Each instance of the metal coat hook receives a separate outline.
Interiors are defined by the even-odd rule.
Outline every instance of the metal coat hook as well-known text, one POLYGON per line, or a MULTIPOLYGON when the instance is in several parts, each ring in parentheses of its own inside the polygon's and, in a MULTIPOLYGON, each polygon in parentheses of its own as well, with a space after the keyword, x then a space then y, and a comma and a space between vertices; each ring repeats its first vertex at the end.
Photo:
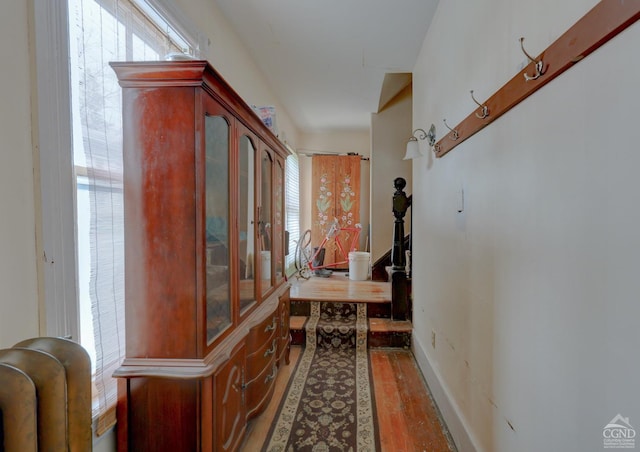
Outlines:
POLYGON ((522 52, 526 55, 530 62, 535 64, 536 73, 532 76, 531 76, 524 72, 524 77, 526 81, 534 80, 540 77, 545 72, 543 71, 544 65, 543 60, 537 61, 526 52, 523 45, 524 37, 520 37, 520 41, 522 52))
POLYGON ((458 139, 459 138, 459 134, 458 131, 449 127, 446 122, 446 119, 443 119, 443 121, 446 127, 452 132, 451 137, 454 141, 458 139))
POLYGON ((482 109, 480 114, 478 113, 474 114, 480 119, 483 119, 489 116, 489 110, 487 105, 483 105, 478 102, 475 98, 473 94, 475 92, 472 90, 470 90, 471 96, 473 101, 482 109))

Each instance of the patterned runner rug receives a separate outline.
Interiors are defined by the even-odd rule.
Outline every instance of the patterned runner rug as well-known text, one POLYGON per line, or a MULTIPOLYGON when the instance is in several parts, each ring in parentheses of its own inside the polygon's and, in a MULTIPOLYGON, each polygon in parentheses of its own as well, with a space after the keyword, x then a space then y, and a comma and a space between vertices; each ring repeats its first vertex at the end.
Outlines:
POLYGON ((264 452, 327 451, 372 452, 380 448, 375 418, 375 404, 373 396, 367 347, 367 322, 366 303, 339 303, 311 302, 311 314, 306 326, 306 346, 284 396, 275 419, 263 448, 264 452))

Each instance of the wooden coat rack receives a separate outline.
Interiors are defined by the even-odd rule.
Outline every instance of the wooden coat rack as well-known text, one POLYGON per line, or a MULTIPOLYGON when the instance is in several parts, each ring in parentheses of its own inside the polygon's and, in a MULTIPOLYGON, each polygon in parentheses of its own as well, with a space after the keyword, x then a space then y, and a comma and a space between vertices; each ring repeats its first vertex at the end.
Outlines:
POLYGON ((458 145, 497 119, 526 98, 574 65, 635 22, 640 18, 640 1, 603 0, 591 10, 536 58, 532 58, 524 49, 523 37, 520 41, 523 51, 530 61, 528 65, 482 104, 476 100, 471 90, 471 98, 479 106, 460 123, 453 128, 444 123, 450 131, 434 145, 435 153, 438 158, 445 155, 458 145))

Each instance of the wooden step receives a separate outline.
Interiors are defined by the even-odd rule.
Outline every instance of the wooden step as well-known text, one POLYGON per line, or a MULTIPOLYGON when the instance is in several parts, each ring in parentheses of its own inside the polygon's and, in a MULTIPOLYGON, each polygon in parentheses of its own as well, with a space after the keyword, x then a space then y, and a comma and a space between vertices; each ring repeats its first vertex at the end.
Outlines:
POLYGON ((369 318, 368 344, 369 348, 395 347, 404 348, 410 348, 411 344, 412 328, 412 324, 409 320, 400 321, 384 318, 369 318))
MULTIPOLYGON (((367 302, 367 318, 391 318, 391 301, 375 301, 373 302, 367 302)), ((310 306, 309 301, 299 300, 290 300, 290 316, 309 316, 310 312, 310 306)))
POLYGON ((291 345, 303 345, 306 343, 304 326, 309 316, 291 315, 289 324, 290 322, 291 345))
MULTIPOLYGON (((382 348, 386 347, 403 348, 410 348, 411 344, 412 326, 411 321, 395 321, 390 319, 378 318, 369 318, 368 323, 368 344, 369 348, 382 348)), ((293 315, 290 318, 290 328, 293 345, 304 345, 306 341, 304 326, 309 316, 293 315)))

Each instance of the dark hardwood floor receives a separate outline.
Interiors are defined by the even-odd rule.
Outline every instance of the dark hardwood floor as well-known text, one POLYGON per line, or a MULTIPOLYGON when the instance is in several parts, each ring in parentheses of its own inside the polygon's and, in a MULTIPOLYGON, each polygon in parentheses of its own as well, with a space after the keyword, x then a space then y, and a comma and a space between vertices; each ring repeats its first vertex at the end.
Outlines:
POLYGON ((454 451, 455 449, 433 403, 421 373, 418 368, 412 353, 408 350, 387 348, 388 349, 369 349, 379 428, 381 440, 381 450, 387 452, 405 452, 414 451, 431 452, 454 451))

